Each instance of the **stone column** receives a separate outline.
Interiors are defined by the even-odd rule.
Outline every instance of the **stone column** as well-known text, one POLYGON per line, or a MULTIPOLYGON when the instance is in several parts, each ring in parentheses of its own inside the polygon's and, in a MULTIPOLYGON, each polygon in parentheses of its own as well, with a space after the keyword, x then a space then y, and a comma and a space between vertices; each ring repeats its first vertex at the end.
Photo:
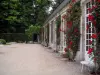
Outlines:
POLYGON ((49 46, 51 46, 51 23, 49 23, 49 46))

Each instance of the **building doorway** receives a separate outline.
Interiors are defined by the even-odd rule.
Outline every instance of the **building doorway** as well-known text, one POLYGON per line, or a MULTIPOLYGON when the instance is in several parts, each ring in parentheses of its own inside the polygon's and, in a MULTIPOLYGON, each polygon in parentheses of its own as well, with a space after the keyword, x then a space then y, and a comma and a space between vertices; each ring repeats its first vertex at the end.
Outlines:
POLYGON ((38 34, 34 33, 33 34, 33 38, 32 36, 33 43, 36 42, 38 42, 38 34))

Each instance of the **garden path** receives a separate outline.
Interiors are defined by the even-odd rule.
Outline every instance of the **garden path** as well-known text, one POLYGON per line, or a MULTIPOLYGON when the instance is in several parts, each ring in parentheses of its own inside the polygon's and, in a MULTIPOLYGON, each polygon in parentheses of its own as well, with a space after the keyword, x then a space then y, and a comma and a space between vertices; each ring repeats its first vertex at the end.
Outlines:
POLYGON ((54 51, 51 50, 46 48, 39 44, 11 44, 13 45, 0 46, 0 75, 87 75, 80 72, 81 67, 80 64, 74 63, 75 62, 70 62, 62 60, 62 58, 57 54, 52 52, 54 51))

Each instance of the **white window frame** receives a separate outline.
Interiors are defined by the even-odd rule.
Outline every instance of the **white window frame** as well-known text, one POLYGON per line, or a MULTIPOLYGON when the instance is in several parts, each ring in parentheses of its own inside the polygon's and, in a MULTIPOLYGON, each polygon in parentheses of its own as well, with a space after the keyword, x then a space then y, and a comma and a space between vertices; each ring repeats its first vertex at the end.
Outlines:
MULTIPOLYGON (((89 44, 89 40, 93 41, 93 40, 96 41, 97 41, 90 37, 92 36, 92 34, 96 33, 95 28, 93 27, 93 24, 91 23, 91 21, 87 20, 88 15, 90 14, 91 15, 91 13, 89 13, 89 11, 87 7, 87 4, 89 4, 90 3, 90 7, 94 6, 92 4, 91 1, 89 1, 85 4, 85 60, 88 60, 89 59, 89 57, 87 53, 88 53, 88 50, 89 48, 93 48, 96 49, 95 45, 96 45, 96 43, 94 43, 94 45, 89 44), (87 32, 87 23, 89 24, 89 23, 91 23, 89 28, 90 28, 90 33, 88 28, 88 32, 87 32), (94 28, 94 32, 93 32, 93 28, 94 28), (88 40, 88 44, 87 44, 87 40, 88 40), (87 10, 88 10, 88 13, 87 13, 87 10), (87 35, 88 35, 88 38, 87 38, 87 35), (87 48, 87 46, 89 47, 87 48), (89 36, 90 35, 90 36, 89 36), (88 56, 88 57, 87 56, 88 56)), ((89 7, 89 6, 88 6, 89 7)))

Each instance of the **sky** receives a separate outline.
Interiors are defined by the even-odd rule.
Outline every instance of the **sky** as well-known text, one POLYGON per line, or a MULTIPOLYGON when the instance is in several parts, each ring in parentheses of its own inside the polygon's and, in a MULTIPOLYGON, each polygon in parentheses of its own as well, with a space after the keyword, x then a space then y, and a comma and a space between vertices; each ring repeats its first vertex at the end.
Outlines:
MULTIPOLYGON (((52 7, 49 7, 49 11, 48 9, 49 12, 49 14, 52 9, 52 7)), ((55 4, 55 0, 51 0, 53 1, 53 4, 55 4)))

